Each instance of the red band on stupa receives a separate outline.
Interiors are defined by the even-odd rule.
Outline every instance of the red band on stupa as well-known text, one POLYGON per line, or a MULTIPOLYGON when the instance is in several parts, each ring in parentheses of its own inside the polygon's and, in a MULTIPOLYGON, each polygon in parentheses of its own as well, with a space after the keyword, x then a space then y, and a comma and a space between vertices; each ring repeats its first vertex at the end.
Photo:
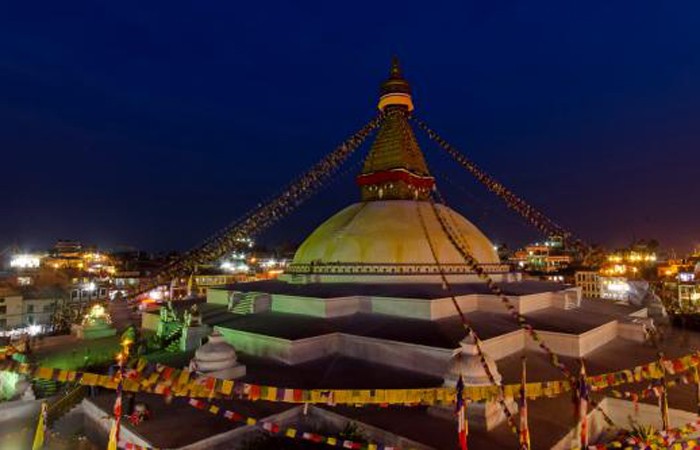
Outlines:
POLYGON ((356 179, 357 184, 362 186, 383 184, 389 182, 394 182, 403 181, 410 185, 420 188, 432 188, 435 183, 434 178, 429 176, 425 177, 421 177, 403 169, 395 169, 397 170, 383 171, 359 175, 356 179))

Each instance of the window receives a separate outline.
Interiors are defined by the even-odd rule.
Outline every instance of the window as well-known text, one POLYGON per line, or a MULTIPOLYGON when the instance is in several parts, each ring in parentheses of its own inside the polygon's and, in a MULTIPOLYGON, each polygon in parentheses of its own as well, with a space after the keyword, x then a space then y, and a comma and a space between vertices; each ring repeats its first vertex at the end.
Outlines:
POLYGON ((31 304, 27 306, 27 312, 29 313, 33 313, 34 311, 34 306, 35 305, 31 304))
POLYGON ((0 314, 6 314, 7 312, 7 307, 6 305, 2 305, 1 307, 0 305, 0 314))

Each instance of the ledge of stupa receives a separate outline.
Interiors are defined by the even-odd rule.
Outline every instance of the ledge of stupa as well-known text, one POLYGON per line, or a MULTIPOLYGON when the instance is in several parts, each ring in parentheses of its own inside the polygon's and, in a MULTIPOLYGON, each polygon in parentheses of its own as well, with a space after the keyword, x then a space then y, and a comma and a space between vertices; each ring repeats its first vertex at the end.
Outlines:
MULTIPOLYGON (((353 300, 331 298, 288 296, 273 294, 270 311, 252 314, 235 314, 227 311, 227 305, 211 303, 202 308, 203 320, 222 334, 239 351, 293 366, 336 354, 408 370, 418 370, 430 376, 443 377, 466 334, 459 316, 453 315, 431 320, 429 315, 409 317, 399 311, 429 311, 432 304, 443 300, 387 298, 378 299, 372 309, 331 317, 324 316, 329 302, 353 300)), ((534 299, 538 307, 524 314, 540 335, 558 355, 580 359, 617 338, 638 343, 644 341, 643 324, 645 309, 587 300, 571 310, 534 299)), ((466 318, 484 342, 485 351, 497 361, 519 352, 538 348, 505 310, 498 297, 480 298, 484 294, 469 294, 478 296, 473 308, 465 308, 466 318)), ((466 297, 465 302, 474 300, 466 297)))

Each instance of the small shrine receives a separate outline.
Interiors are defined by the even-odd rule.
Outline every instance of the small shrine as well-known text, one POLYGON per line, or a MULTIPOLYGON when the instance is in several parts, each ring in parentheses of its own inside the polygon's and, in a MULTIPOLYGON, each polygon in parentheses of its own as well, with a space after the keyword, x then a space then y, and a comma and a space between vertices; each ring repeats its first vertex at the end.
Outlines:
POLYGON ((195 352, 195 356, 190 363, 190 369, 197 372, 198 374, 222 379, 234 379, 242 377, 246 374, 246 366, 238 362, 235 348, 224 340, 224 338, 218 331, 214 331, 209 337, 209 341, 203 345, 195 352))
POLYGON ((96 304, 91 307, 89 311, 84 317, 80 324, 73 324, 71 327, 71 334, 79 338, 88 340, 114 336, 118 331, 113 327, 111 317, 102 304, 96 304))

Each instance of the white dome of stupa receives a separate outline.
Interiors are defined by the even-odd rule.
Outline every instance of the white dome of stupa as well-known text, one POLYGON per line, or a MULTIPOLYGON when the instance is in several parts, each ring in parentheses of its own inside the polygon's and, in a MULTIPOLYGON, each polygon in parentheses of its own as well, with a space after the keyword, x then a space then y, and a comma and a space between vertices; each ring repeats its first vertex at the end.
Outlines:
MULTIPOLYGON (((441 265, 464 265, 465 261, 441 226, 431 203, 425 201, 403 200, 386 200, 356 203, 342 210, 323 223, 305 240, 296 253, 292 264, 330 263, 335 264, 388 264, 392 265, 413 264, 433 265, 437 262, 430 247, 431 243, 441 265)), ((499 264, 499 258, 491 241, 474 225, 461 215, 448 207, 438 204, 437 208, 441 217, 446 218, 468 246, 471 254, 481 264, 499 264)))

